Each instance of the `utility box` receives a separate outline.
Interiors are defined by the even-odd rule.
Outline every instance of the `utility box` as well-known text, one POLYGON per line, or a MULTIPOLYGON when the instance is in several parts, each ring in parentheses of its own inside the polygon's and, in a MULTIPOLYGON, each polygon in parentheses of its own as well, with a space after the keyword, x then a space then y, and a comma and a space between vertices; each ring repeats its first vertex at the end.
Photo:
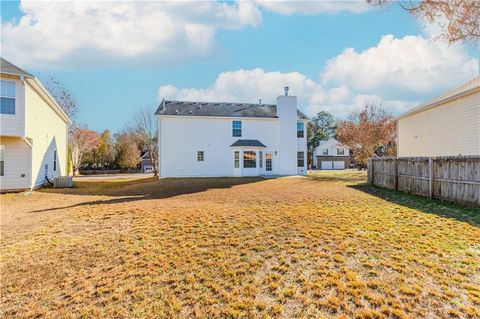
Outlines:
POLYGON ((54 180, 54 187, 57 188, 69 188, 73 187, 73 178, 70 176, 62 176, 60 177, 55 177, 54 180))

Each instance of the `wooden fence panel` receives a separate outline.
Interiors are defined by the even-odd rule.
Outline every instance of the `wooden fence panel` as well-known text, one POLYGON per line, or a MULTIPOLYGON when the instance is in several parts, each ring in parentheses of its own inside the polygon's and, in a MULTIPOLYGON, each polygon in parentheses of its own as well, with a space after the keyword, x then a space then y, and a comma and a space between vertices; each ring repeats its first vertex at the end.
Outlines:
POLYGON ((368 180, 370 184, 414 194, 463 203, 472 204, 480 206, 480 156, 461 156, 455 157, 442 157, 430 158, 426 157, 384 158, 373 158, 368 160, 368 180))

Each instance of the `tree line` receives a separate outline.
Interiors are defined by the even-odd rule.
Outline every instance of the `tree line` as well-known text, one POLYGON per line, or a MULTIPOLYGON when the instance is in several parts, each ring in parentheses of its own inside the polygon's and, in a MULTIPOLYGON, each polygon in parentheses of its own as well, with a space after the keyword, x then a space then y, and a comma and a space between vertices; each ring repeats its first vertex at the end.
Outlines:
POLYGON ((132 121, 126 123, 121 131, 112 135, 110 131, 106 130, 101 133, 89 129, 87 125, 81 124, 75 120, 79 110, 78 104, 73 94, 56 78, 49 76, 44 79, 45 86, 60 106, 73 122, 69 127, 68 172, 72 172, 74 176, 81 167, 93 169, 114 169, 129 170, 139 166, 141 153, 148 152, 151 160, 155 176, 158 176, 158 140, 157 128, 154 113, 147 109, 140 109, 135 115, 132 121))
POLYGON ((337 121, 330 112, 322 111, 314 116, 308 126, 307 139, 309 158, 309 163, 313 164, 313 149, 319 145, 321 141, 325 141, 331 138, 335 138, 340 142, 350 147, 352 150, 354 160, 362 167, 366 167, 367 158, 371 157, 396 156, 396 122, 393 116, 383 108, 382 104, 374 104, 366 104, 361 110, 353 111, 349 114, 346 120, 337 121))
MULTIPOLYGON (((70 91, 54 78, 48 78, 46 82, 48 89, 73 122, 69 129, 69 171, 75 175, 81 167, 92 169, 113 169, 130 170, 139 166, 141 153, 149 152, 155 176, 158 176, 158 135, 156 121, 153 111, 146 109, 140 109, 129 123, 126 123, 121 131, 112 135, 110 131, 106 130, 100 133, 90 129, 85 125, 78 124, 75 120, 78 112, 78 104, 70 91)), ((396 123, 394 117, 384 109, 381 104, 366 104, 361 110, 351 112, 345 120, 336 120, 333 115, 326 111, 322 111, 313 116, 307 127, 308 163, 313 164, 313 149, 323 141, 333 138, 352 148, 354 161, 362 167, 366 167, 368 157, 383 156, 396 156, 396 123)))

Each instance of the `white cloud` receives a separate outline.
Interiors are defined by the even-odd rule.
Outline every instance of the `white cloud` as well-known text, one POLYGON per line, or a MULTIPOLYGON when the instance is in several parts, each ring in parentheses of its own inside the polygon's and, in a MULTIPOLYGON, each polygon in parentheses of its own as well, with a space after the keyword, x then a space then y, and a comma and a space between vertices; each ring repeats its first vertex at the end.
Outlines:
POLYGON ((206 88, 180 88, 170 85, 161 86, 158 91, 159 99, 195 101, 216 101, 254 103, 261 99, 263 103, 275 103, 277 96, 283 94, 283 86, 290 86, 290 95, 296 95, 299 99, 299 106, 306 114, 311 116, 322 110, 328 111, 337 117, 342 118, 353 110, 362 107, 365 103, 382 102, 390 111, 397 113, 413 106, 412 102, 398 101, 384 101, 377 95, 360 94, 352 91, 346 86, 327 88, 322 87, 320 83, 309 78, 304 74, 296 72, 285 73, 279 72, 268 72, 259 68, 248 70, 239 70, 220 73, 212 85, 206 88))
POLYGON ((357 0, 351 1, 345 0, 327 1, 323 0, 311 1, 304 1, 298 0, 294 1, 276 0, 257 0, 256 2, 261 6, 270 11, 285 15, 301 14, 308 15, 312 15, 322 13, 326 13, 333 14, 341 12, 361 13, 371 9, 372 7, 365 2, 367 1, 357 0))
POLYGON ((291 89, 290 94, 300 96, 310 96, 315 92, 322 90, 317 83, 300 73, 296 72, 287 73, 275 72, 267 72, 259 68, 249 70, 239 70, 221 73, 210 87, 201 89, 193 88, 182 89, 167 85, 159 88, 159 98, 178 99, 200 101, 226 101, 249 102, 255 102, 262 98, 263 103, 274 103, 277 95, 283 94, 283 87, 288 85, 291 89))
POLYGON ((382 37, 377 45, 362 52, 358 52, 352 48, 346 49, 339 55, 329 61, 321 75, 322 83, 327 85, 336 84, 346 85, 356 90, 375 92, 381 92, 387 94, 415 94, 447 89, 454 85, 468 80, 478 74, 478 59, 470 57, 461 45, 448 46, 444 43, 432 41, 421 36, 406 36, 400 39, 396 39, 391 34, 382 37))
POLYGON ((193 6, 191 2, 95 2, 91 1, 77 2, 32 2, 22 1, 20 7, 24 14, 18 23, 10 22, 2 23, 2 55, 26 67, 34 65, 39 66, 44 64, 50 67, 76 64, 97 65, 115 61, 126 61, 134 57, 136 61, 164 63, 192 56, 204 56, 212 53, 215 46, 215 32, 219 29, 236 29, 259 24, 261 20, 261 14, 255 4, 243 1, 234 3, 198 1, 193 6))
POLYGON ((408 36, 397 40, 390 35, 382 37, 376 46, 359 53, 352 49, 348 49, 331 60, 321 72, 320 79, 316 80, 298 72, 268 72, 262 69, 240 70, 220 73, 212 85, 205 88, 180 88, 170 85, 159 87, 159 98, 201 101, 255 102, 261 98, 264 103, 274 103, 276 96, 282 94, 283 86, 290 86, 292 95, 298 95, 300 108, 310 116, 322 110, 328 111, 340 118, 344 118, 348 113, 368 103, 382 103, 385 108, 394 114, 398 114, 430 98, 456 86, 478 74, 478 59, 469 56, 462 47, 449 47, 427 40, 420 36, 408 36))

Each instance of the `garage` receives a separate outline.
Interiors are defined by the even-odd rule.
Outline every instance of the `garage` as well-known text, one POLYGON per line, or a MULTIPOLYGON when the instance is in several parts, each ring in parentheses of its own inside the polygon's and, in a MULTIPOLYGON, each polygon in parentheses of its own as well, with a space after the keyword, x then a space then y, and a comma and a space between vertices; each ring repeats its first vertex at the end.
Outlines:
POLYGON ((333 165, 332 163, 334 162, 330 161, 321 161, 321 169, 324 170, 329 170, 333 169, 333 165))
POLYGON ((325 170, 341 170, 345 169, 345 161, 323 161, 323 159, 320 163, 320 169, 325 170))
POLYGON ((343 161, 333 161, 333 169, 343 169, 341 170, 345 169, 345 162, 343 161))

